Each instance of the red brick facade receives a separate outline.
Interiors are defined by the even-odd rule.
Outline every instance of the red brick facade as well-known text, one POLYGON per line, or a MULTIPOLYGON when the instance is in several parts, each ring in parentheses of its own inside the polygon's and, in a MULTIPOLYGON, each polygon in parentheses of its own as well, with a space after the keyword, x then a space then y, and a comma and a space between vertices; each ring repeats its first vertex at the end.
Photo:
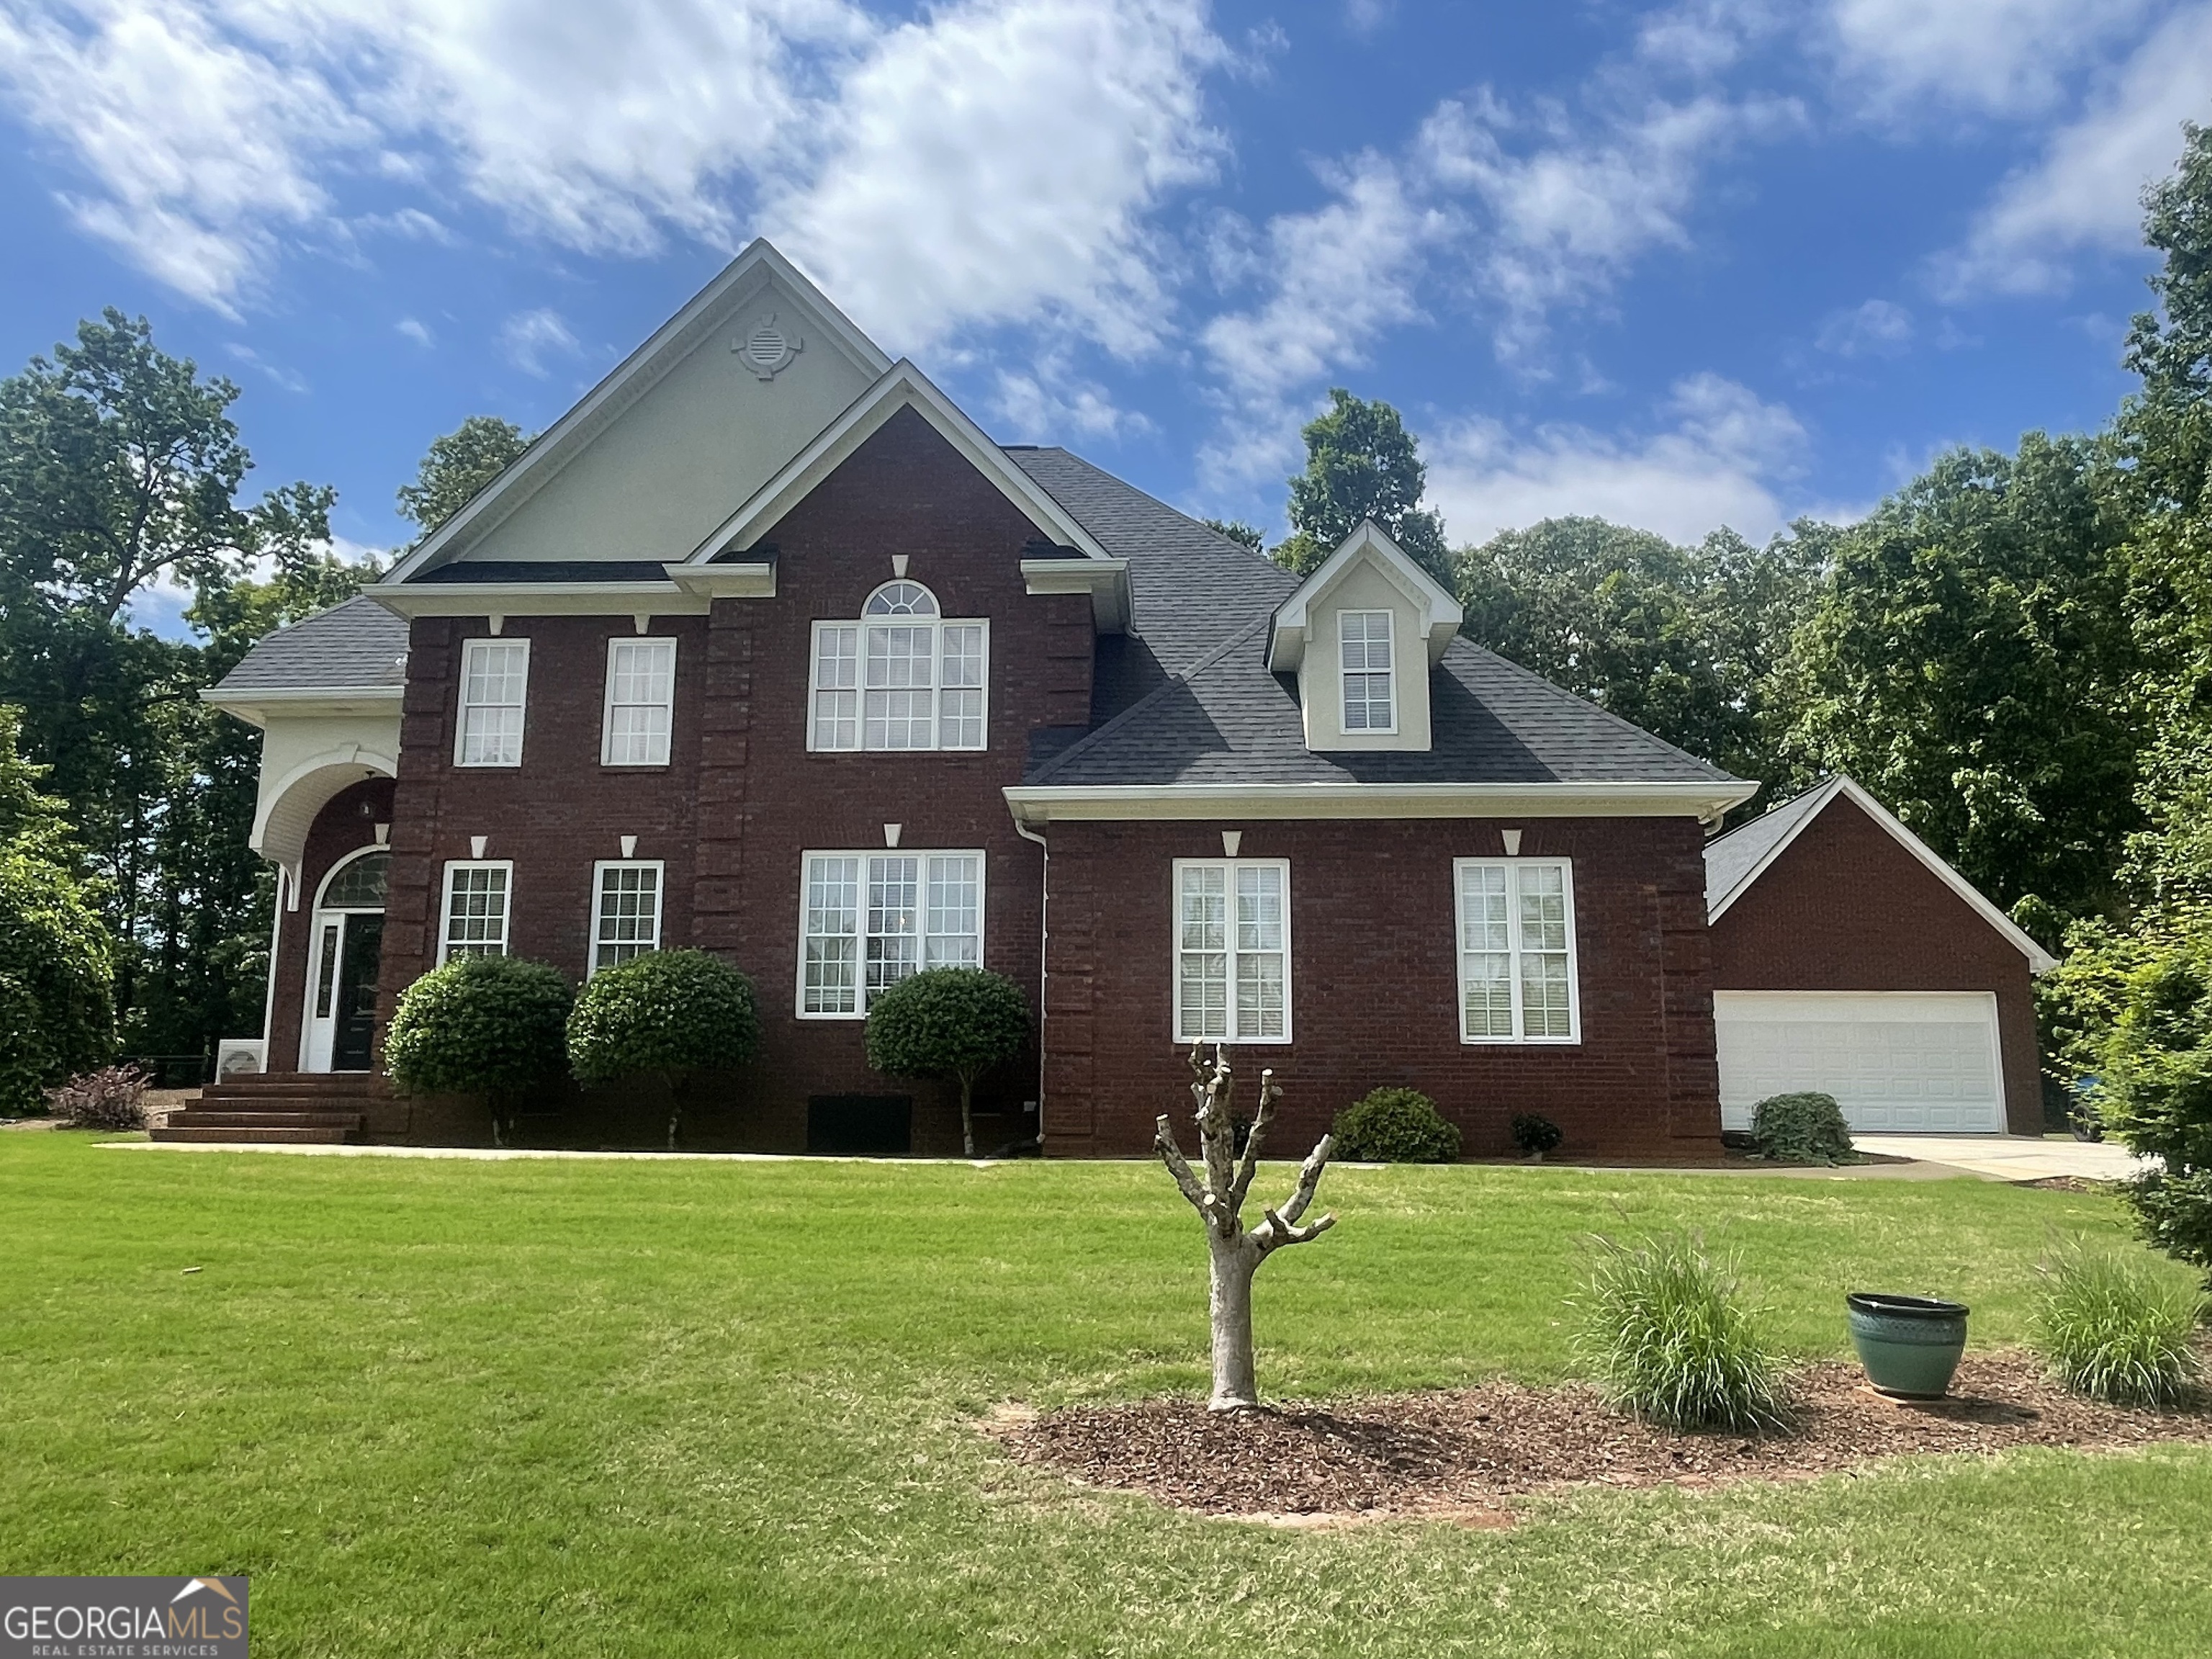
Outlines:
POLYGON ((1712 926, 1713 987, 1724 990, 1849 991, 1989 991, 1996 995, 2008 1129, 2014 1134, 2041 1134, 2045 1124, 2030 968, 2022 952, 1848 798, 1838 795, 1712 926))

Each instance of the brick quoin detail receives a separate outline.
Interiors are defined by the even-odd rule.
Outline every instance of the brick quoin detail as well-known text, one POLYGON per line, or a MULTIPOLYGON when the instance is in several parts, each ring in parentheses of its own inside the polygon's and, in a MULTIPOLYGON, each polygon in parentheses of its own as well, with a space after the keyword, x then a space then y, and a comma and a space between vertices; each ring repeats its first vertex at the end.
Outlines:
POLYGON ((1724 990, 1996 992, 2008 1129, 2014 1134, 2041 1134, 2045 1124, 2031 973, 2024 954, 1847 797, 1838 796, 1712 926, 1713 986, 1724 990))

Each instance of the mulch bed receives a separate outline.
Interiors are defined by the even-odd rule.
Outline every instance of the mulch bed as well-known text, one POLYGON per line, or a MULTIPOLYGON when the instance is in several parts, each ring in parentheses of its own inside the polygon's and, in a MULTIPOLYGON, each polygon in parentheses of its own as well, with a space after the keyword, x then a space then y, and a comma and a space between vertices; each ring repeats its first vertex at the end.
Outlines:
POLYGON ((1160 1401, 1001 1420, 996 1431, 1015 1457, 1096 1486, 1139 1491, 1177 1508, 1212 1514, 1276 1518, 1443 1514, 1475 1521, 1505 1510, 1513 1497, 1587 1486, 1711 1486, 1736 1480, 1805 1478, 1904 1453, 1991 1451, 2013 1446, 2124 1447, 2162 1441, 2212 1441, 2212 1413, 2121 1410, 2082 1399, 2048 1382, 2033 1356, 2014 1352, 1968 1355, 1947 1401, 1928 1404, 1894 1403, 1871 1394, 1856 1364, 1822 1361, 1793 1375, 1796 1431, 1767 1437, 1669 1431, 1623 1417, 1580 1385, 1544 1389, 1501 1382, 1475 1389, 1360 1398, 1330 1407, 1216 1415, 1194 1401, 1160 1401))

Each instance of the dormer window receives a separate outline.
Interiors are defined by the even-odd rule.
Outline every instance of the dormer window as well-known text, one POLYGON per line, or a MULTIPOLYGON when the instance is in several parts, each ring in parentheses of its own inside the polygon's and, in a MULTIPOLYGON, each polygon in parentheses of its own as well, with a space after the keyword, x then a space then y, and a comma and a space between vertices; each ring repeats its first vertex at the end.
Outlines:
POLYGON ((1339 612, 1344 730, 1348 732, 1392 733, 1396 730, 1395 701, 1393 686, 1392 612, 1389 611, 1346 611, 1339 612))
POLYGON ((819 751, 982 749, 985 745, 988 621, 942 619, 936 596, 918 582, 898 579, 871 593, 857 622, 817 622, 814 626, 809 748, 819 751))

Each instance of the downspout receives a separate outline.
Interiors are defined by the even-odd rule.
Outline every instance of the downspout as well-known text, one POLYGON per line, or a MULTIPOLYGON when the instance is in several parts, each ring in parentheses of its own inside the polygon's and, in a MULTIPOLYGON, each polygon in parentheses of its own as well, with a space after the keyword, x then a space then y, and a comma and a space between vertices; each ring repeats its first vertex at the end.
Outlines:
POLYGON ((1047 991, 1048 975, 1049 842, 1044 835, 1030 830, 1017 817, 1012 824, 1018 836, 1038 845, 1043 853, 1040 898, 1040 975, 1038 1014, 1038 1145, 1041 1156, 1044 1146, 1046 1109, 1045 1098, 1047 991))

